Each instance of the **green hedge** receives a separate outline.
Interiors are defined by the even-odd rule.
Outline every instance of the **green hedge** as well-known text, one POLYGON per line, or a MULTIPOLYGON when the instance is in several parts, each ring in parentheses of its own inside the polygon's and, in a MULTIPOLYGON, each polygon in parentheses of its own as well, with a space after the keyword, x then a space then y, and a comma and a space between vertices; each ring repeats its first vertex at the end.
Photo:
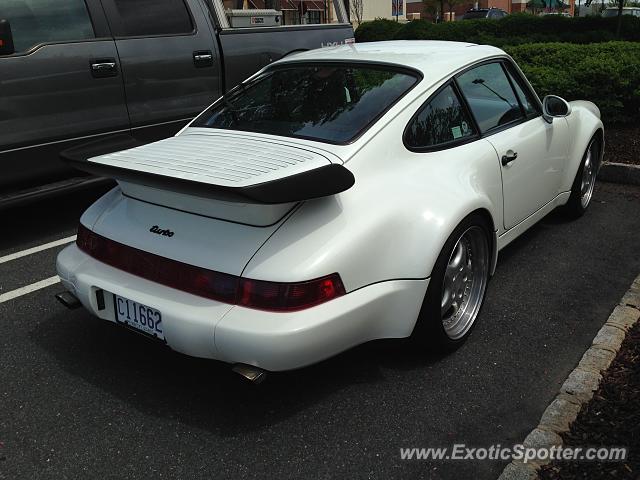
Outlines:
POLYGON ((414 21, 404 24, 388 20, 379 20, 363 23, 356 31, 357 42, 396 39, 425 39, 473 42, 501 47, 516 60, 541 97, 548 94, 560 95, 568 100, 587 99, 596 103, 601 110, 604 121, 611 122, 640 121, 640 18, 623 16, 622 36, 628 41, 606 41, 614 38, 617 18, 586 17, 580 18, 569 18, 558 16, 537 17, 519 14, 509 16, 497 21, 486 20, 451 22, 436 25, 426 21, 414 21))
POLYGON ((355 36, 356 42, 384 41, 393 39, 395 34, 402 28, 403 24, 392 20, 384 19, 375 19, 377 20, 364 22, 359 25, 355 32, 355 36))
MULTIPOLYGON (((570 18, 559 16, 537 16, 526 14, 513 14, 498 20, 473 20, 450 22, 435 24, 425 20, 417 20, 402 24, 389 20, 380 19, 362 23, 354 33, 357 42, 399 39, 423 39, 461 41, 499 46, 514 45, 537 42, 567 42, 584 44, 611 41, 616 39, 617 18, 587 17, 570 18)), ((640 18, 624 15, 623 19, 620 40, 633 41, 640 41, 640 18)))
POLYGON ((504 50, 515 59, 541 98, 548 94, 556 94, 568 100, 586 99, 598 104, 605 122, 624 122, 640 120, 640 43, 624 42, 609 42, 584 45, 557 43, 540 43, 508 47, 504 50))

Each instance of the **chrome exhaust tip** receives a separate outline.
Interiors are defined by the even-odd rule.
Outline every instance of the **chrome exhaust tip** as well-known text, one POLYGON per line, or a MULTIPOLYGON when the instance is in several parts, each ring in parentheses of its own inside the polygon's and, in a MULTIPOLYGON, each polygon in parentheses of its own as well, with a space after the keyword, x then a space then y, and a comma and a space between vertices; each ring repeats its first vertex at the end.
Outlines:
POLYGON ((251 365, 243 364, 238 363, 233 365, 232 370, 236 373, 240 374, 241 376, 255 384, 258 384, 265 380, 267 376, 267 372, 257 367, 251 365))
POLYGON ((55 297, 58 301, 66 307, 70 309, 76 309, 80 307, 81 303, 75 295, 68 291, 64 291, 64 292, 56 294, 55 297))

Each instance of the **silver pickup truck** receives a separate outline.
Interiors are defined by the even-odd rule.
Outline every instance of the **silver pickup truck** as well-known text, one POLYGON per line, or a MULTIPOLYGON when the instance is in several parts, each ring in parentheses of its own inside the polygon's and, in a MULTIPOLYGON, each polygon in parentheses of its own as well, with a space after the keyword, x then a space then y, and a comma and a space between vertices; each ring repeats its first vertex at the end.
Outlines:
POLYGON ((116 134, 128 134, 143 143, 172 135, 219 96, 267 64, 293 52, 353 41, 353 28, 348 22, 343 0, 263 0, 185 0, 0 0, 0 206, 72 186, 85 185, 93 181, 74 173, 59 160, 59 153, 78 144, 116 134))

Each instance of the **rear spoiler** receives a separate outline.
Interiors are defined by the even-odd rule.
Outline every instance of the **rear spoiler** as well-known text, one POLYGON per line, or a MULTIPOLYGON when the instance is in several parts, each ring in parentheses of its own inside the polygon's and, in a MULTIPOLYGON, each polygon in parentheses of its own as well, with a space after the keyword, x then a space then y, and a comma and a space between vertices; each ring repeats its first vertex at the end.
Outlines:
POLYGON ((331 164, 275 180, 242 187, 232 187, 201 182, 92 162, 90 158, 132 148, 146 144, 136 140, 128 135, 116 135, 102 140, 94 141, 71 148, 61 152, 60 157, 72 167, 88 173, 184 194, 207 198, 219 199, 221 195, 241 198, 252 203, 275 204, 295 202, 333 195, 349 189, 354 185, 355 179, 351 171, 339 164, 331 164))

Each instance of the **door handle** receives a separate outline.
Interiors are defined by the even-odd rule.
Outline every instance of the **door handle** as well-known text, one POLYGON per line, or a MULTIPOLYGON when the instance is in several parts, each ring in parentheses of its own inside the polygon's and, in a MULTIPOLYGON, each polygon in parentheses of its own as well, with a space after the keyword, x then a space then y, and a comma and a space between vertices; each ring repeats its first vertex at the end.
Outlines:
POLYGON ((516 160, 518 156, 517 152, 511 151, 513 150, 508 150, 505 155, 502 156, 501 162, 503 166, 507 166, 510 163, 516 160))
POLYGON ((101 78, 117 76, 118 73, 117 68, 117 64, 115 59, 110 58, 108 59, 101 59, 95 60, 91 62, 90 67, 91 73, 94 78, 101 78))
POLYGON ((209 50, 205 50, 201 51, 193 51, 193 59, 194 65, 198 68, 209 67, 213 65, 213 53, 209 50))

